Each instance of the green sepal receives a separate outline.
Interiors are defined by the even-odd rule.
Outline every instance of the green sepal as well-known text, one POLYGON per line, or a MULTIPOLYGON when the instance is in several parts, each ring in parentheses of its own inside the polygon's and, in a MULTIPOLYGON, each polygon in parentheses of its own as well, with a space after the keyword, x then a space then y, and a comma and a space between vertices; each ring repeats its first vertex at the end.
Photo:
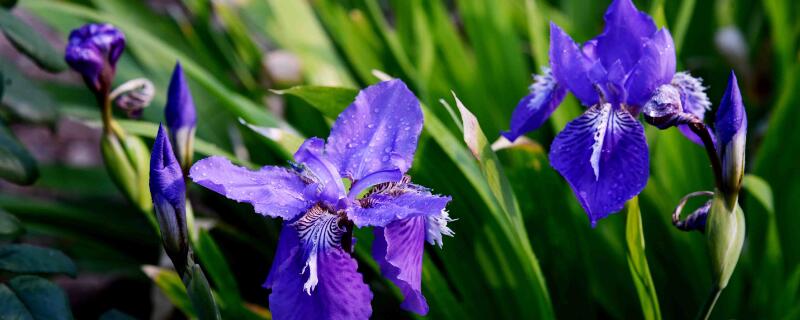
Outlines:
POLYGON ((713 282, 716 287, 720 290, 724 289, 727 285, 739 259, 744 240, 745 232, 745 219, 741 208, 736 201, 733 207, 729 207, 725 198, 720 192, 716 192, 709 213, 706 226, 707 242, 711 262, 713 282))

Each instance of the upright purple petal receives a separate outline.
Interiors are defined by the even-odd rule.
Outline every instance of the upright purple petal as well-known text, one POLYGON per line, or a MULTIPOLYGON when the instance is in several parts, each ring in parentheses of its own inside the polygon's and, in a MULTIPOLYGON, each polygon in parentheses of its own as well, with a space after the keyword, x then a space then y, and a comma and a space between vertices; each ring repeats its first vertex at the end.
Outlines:
POLYGON ((621 210, 625 202, 640 193, 646 184, 649 172, 649 157, 643 127, 632 115, 623 109, 613 107, 609 104, 592 107, 579 117, 568 124, 552 143, 550 153, 550 163, 569 183, 580 203, 588 214, 592 224, 614 212, 621 210))
POLYGON ((319 197, 332 205, 338 205, 339 201, 345 197, 345 188, 338 169, 323 153, 324 140, 314 137, 306 140, 294 155, 294 160, 304 165, 304 174, 308 176, 313 182, 317 184, 318 188, 315 192, 315 197, 319 197))
POLYGON ((368 319, 372 312, 371 306, 372 294, 369 288, 364 282, 361 274, 357 272, 357 262, 347 253, 340 248, 333 248, 318 255, 317 286, 308 294, 304 289, 304 285, 308 280, 310 272, 303 273, 306 263, 297 233, 289 226, 284 226, 281 236, 278 252, 275 257, 270 275, 264 286, 273 290, 269 297, 271 311, 275 319, 315 320, 320 319, 368 319))
POLYGON ((638 108, 645 104, 651 97, 656 89, 660 86, 671 82, 675 73, 676 65, 675 51, 672 38, 667 29, 662 29, 653 35, 654 36, 642 45, 639 59, 631 70, 626 82, 626 89, 628 96, 626 100, 627 104, 636 108, 633 110, 634 114, 638 113, 638 108))
POLYGON ((544 69, 542 75, 535 75, 534 82, 530 87, 530 93, 521 100, 514 111, 511 119, 510 130, 501 132, 502 135, 511 141, 526 133, 537 129, 545 122, 562 101, 566 92, 566 88, 558 84, 549 69, 544 69))
POLYGON ((625 70, 631 70, 642 54, 642 45, 645 40, 650 38, 656 31, 656 26, 651 17, 645 13, 638 10, 634 5, 631 0, 615 0, 608 8, 604 16, 605 22, 604 32, 596 38, 596 51, 604 66, 609 67, 619 60, 622 64, 625 70))
POLYGON ((165 116, 167 125, 171 132, 175 132, 182 128, 191 128, 195 127, 196 121, 196 114, 195 107, 192 96, 180 63, 175 64, 168 90, 167 103, 165 109, 165 116))
POLYGON ((280 217, 286 220, 292 219, 309 208, 313 203, 313 199, 304 199, 305 182, 293 171, 279 167, 266 166, 257 171, 233 165, 229 160, 223 157, 213 156, 199 161, 193 165, 190 171, 190 176, 196 183, 236 201, 249 203, 253 205, 256 212, 271 217, 280 217))
POLYGON ((401 80, 389 80, 367 87, 360 92, 353 103, 339 115, 331 130, 326 147, 326 154, 337 167, 342 176, 357 180, 373 172, 389 169, 398 169, 404 173, 411 167, 418 140, 423 124, 423 116, 418 100, 401 80))
POLYGON ((411 218, 395 221, 383 228, 374 228, 375 239, 372 250, 373 257, 377 261, 383 275, 399 287, 404 297, 401 308, 422 315, 426 315, 429 309, 426 300, 421 291, 421 279, 424 239, 425 241, 425 217, 418 216, 411 218))
POLYGON ((549 51, 552 73, 559 84, 563 85, 568 89, 585 105, 590 106, 595 104, 599 101, 597 92, 593 83, 590 79, 590 71, 595 64, 594 61, 588 58, 577 45, 568 34, 567 34, 554 23, 551 22, 550 27, 550 51, 549 51))

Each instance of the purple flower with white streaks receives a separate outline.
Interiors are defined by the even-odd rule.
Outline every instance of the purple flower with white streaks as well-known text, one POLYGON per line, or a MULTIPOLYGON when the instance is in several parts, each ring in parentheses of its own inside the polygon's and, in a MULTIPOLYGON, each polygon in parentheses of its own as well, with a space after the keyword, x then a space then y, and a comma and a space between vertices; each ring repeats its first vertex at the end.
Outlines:
POLYGON ((550 163, 568 182, 594 226, 598 220, 622 209, 625 202, 640 193, 646 185, 649 173, 649 156, 643 127, 637 120, 640 110, 655 94, 660 86, 669 85, 676 94, 671 96, 684 104, 675 106, 702 118, 708 105, 700 82, 686 73, 675 73, 676 58, 671 35, 667 30, 657 28, 651 17, 637 9, 630 0, 614 0, 605 13, 606 26, 602 34, 582 45, 577 44, 554 23, 550 24, 550 69, 544 69, 543 74, 535 76, 530 94, 522 99, 513 113, 509 130, 501 134, 512 141, 520 136, 541 126, 561 102, 568 90, 588 109, 580 116, 566 125, 553 141, 550 151, 550 163))
POLYGON ((442 246, 442 235, 453 235, 447 224, 450 219, 445 208, 451 197, 432 194, 429 189, 413 184, 406 173, 411 166, 423 123, 423 116, 417 99, 401 80, 393 80, 376 84, 361 91, 352 104, 339 115, 327 140, 308 138, 294 155, 295 164, 290 168, 267 166, 255 171, 235 166, 222 157, 211 157, 199 161, 190 169, 190 176, 197 183, 231 199, 252 204, 258 214, 285 220, 272 267, 264 287, 271 288, 270 307, 275 319, 367 319, 371 314, 372 293, 357 271, 357 262, 351 255, 354 242, 352 232, 354 227, 374 227, 375 239, 372 250, 383 274, 399 287, 405 298, 401 308, 424 315, 429 309, 421 290, 421 271, 424 241, 442 246), (343 179, 351 181, 349 189, 344 186, 343 179))
POLYGON ((70 33, 65 55, 65 59, 72 69, 80 73, 86 83, 95 93, 103 89, 108 90, 114 75, 117 62, 125 48, 125 35, 111 24, 86 24, 70 33))

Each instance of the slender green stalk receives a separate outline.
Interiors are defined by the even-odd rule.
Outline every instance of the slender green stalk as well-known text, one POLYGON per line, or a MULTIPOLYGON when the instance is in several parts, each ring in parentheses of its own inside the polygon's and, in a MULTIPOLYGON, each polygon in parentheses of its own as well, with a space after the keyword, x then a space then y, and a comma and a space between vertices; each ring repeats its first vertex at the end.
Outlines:
POLYGON ((722 291, 722 289, 716 286, 714 286, 711 291, 707 299, 698 315, 695 319, 701 320, 699 319, 705 320, 709 319, 715 305, 722 291))

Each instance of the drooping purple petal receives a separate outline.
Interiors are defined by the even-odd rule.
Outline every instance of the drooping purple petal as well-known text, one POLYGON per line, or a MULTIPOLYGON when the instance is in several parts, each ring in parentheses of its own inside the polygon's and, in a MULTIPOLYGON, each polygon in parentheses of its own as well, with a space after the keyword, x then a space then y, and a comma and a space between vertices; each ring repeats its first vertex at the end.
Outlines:
MULTIPOLYGON (((303 164, 305 169, 304 174, 310 174, 311 179, 317 184, 319 190, 315 190, 314 197, 318 197, 333 205, 338 205, 339 201, 345 197, 345 189, 338 170, 335 166, 328 158, 323 155, 324 140, 314 137, 306 140, 294 155, 295 161, 303 164)), ((306 196, 312 197, 311 195, 306 196)))
POLYGON ((405 310, 411 311, 421 315, 427 315, 428 307, 426 300, 421 291, 421 278, 424 240, 425 240, 425 217, 417 216, 411 218, 395 221, 382 228, 374 228, 375 239, 372 250, 373 258, 377 261, 383 275, 399 287, 404 297, 401 307, 405 310))
POLYGON ((92 90, 97 91, 102 86, 109 85, 118 60, 125 48, 125 36, 119 29, 109 24, 86 24, 74 30, 70 33, 65 55, 65 59, 72 69, 81 74, 92 90))
POLYGON ((598 95, 594 85, 589 76, 589 72, 593 68, 594 62, 586 56, 568 34, 567 34, 554 23, 550 23, 550 42, 551 46, 549 51, 552 73, 558 83, 565 86, 571 92, 585 105, 590 106, 598 103, 598 95))
POLYGON ((614 108, 609 104, 592 107, 579 117, 568 124, 552 143, 550 153, 550 163, 567 180, 576 196, 588 215, 592 224, 614 212, 621 210, 625 202, 641 192, 646 184, 649 172, 649 158, 643 126, 624 109, 614 108))
MULTIPOLYGON (((640 107, 649 100, 656 88, 660 86, 671 82, 675 73, 676 63, 675 51, 672 38, 667 29, 662 29, 657 32, 642 46, 638 62, 632 68, 626 82, 626 89, 628 96, 626 100, 627 104, 634 107, 640 107)), ((638 109, 631 110, 634 114, 638 114, 638 109)))
POLYGON ((278 251, 265 287, 273 289, 269 299, 271 312, 275 319, 315 320, 320 319, 369 319, 372 312, 371 306, 372 294, 369 288, 364 282, 361 274, 357 272, 357 262, 347 253, 340 248, 332 248, 317 255, 317 283, 313 291, 309 293, 304 290, 304 284, 308 281, 309 273, 305 268, 306 263, 298 234, 289 226, 285 225, 282 231, 278 251))
POLYGON ((440 196, 432 194, 427 191, 409 190, 398 195, 377 193, 378 194, 372 194, 361 200, 367 206, 359 206, 351 207, 347 213, 349 219, 358 227, 374 226, 379 227, 383 227, 397 220, 405 219, 417 216, 426 216, 439 214, 446 206, 446 204, 452 199, 448 196, 440 196))
POLYGON ((195 107, 191 93, 180 63, 179 62, 175 65, 168 89, 167 103, 165 109, 165 117, 167 125, 171 132, 175 133, 178 129, 188 127, 195 127, 196 121, 196 114, 195 107))
POLYGON ((234 165, 224 157, 214 156, 199 161, 193 165, 190 171, 190 176, 194 182, 238 202, 244 202, 252 204, 256 212, 271 217, 279 217, 289 220, 308 209, 313 203, 311 199, 304 199, 304 191, 306 185, 297 173, 281 167, 266 166, 257 171, 252 171, 248 169, 234 165))
MULTIPOLYGON (((676 86, 680 92, 683 111, 691 114, 695 116, 700 120, 704 120, 706 111, 710 110, 711 103, 705 92, 706 88, 702 84, 702 79, 691 76, 688 72, 678 72, 673 76, 672 85, 676 86)), ((702 140, 686 125, 680 125, 679 128, 682 134, 694 143, 702 145, 702 140)))
POLYGON ((596 38, 596 52, 604 66, 608 67, 620 60, 625 70, 631 70, 642 54, 642 45, 645 40, 650 38, 656 31, 656 26, 651 17, 645 13, 638 10, 630 0, 614 0, 607 10, 604 16, 605 26, 603 33, 596 38))
POLYGON ((325 153, 337 167, 342 176, 357 180, 373 172, 389 169, 398 169, 404 173, 411 167, 418 140, 423 124, 423 116, 418 100, 402 81, 396 79, 375 84, 362 90, 351 105, 341 113, 332 127, 325 153))
POLYGON ((510 130, 500 133, 510 141, 513 141, 520 136, 526 133, 537 129, 545 122, 562 101, 566 92, 566 88, 558 84, 549 69, 544 69, 542 75, 535 75, 534 82, 530 87, 530 93, 521 100, 514 111, 511 119, 510 130))

